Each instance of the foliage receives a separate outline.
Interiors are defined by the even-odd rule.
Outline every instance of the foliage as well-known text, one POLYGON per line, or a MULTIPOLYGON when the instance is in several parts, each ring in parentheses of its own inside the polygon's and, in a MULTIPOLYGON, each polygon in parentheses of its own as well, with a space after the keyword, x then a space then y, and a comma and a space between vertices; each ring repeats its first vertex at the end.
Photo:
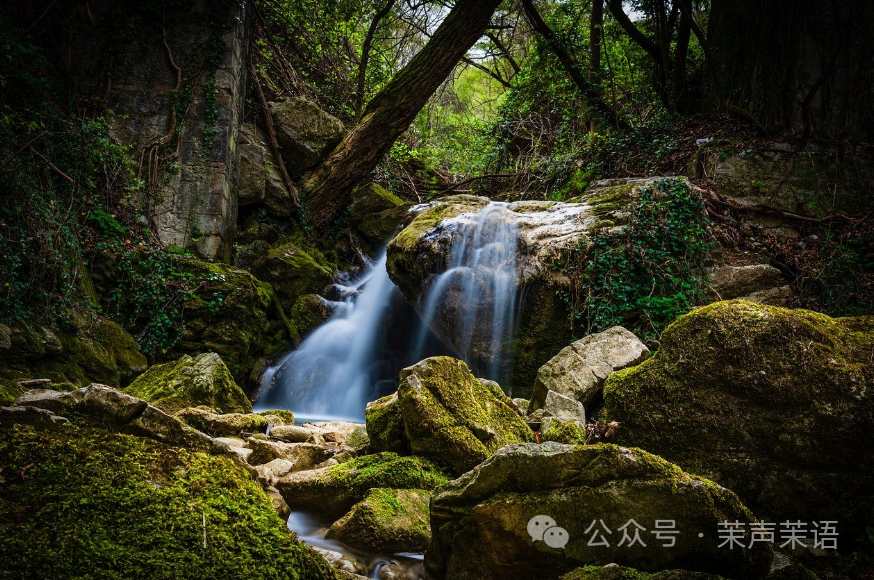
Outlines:
POLYGON ((587 332, 598 332, 616 325, 626 325, 645 340, 655 340, 666 325, 699 303, 703 287, 704 267, 714 243, 710 234, 702 200, 680 179, 666 178, 654 182, 641 190, 640 197, 631 204, 628 224, 613 228, 604 228, 596 234, 588 248, 580 245, 558 267, 577 279, 575 290, 563 295, 573 321, 585 321, 587 332))
POLYGON ((323 559, 290 534, 255 481, 231 460, 162 445, 150 440, 66 425, 38 431, 30 427, 5 428, 0 443, 3 500, 0 504, 0 523, 6 532, 0 538, 0 551, 4 555, 0 578, 44 577, 117 579, 150 577, 175 578, 331 578, 335 577, 323 559))

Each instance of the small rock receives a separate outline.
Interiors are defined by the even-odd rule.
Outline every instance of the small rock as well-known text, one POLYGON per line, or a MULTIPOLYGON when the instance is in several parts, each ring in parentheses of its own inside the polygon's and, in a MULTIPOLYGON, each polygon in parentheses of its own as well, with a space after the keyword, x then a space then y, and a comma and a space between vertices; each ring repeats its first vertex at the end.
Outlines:
POLYGON ((366 567, 356 559, 351 556, 343 554, 339 552, 317 547, 312 548, 320 553, 325 559, 331 567, 339 572, 343 572, 355 574, 366 574, 366 567))
POLYGON ((586 420, 584 406, 577 401, 553 391, 549 391, 547 394, 543 411, 542 431, 547 431, 553 421, 563 423, 568 422, 576 424, 579 428, 584 429, 586 420))
POLYGON ((291 425, 282 425, 271 428, 269 436, 272 438, 287 442, 296 443, 306 442, 313 435, 312 431, 303 427, 291 425))

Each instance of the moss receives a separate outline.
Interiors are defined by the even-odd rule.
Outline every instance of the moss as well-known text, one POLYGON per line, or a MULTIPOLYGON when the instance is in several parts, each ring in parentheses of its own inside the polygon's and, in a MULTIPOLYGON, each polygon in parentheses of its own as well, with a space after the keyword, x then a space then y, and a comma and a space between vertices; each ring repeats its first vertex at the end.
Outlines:
POLYGON ((165 446, 149 440, 66 425, 43 431, 21 426, 0 431, 0 463, 5 482, 0 486, 0 551, 4 556, 0 578, 134 578, 147 577, 178 578, 334 578, 333 572, 318 554, 295 539, 272 508, 270 501, 247 473, 228 459, 165 446), (24 468, 27 477, 12 476, 24 468), (207 545, 203 548, 205 516, 207 545))
POLYGON ((332 482, 340 484, 349 489, 355 495, 362 497, 372 488, 424 489, 431 490, 449 481, 449 477, 429 460, 416 456, 401 457, 394 453, 379 453, 360 457, 336 466, 329 471, 327 476, 332 482))
POLYGON ((269 410, 256 413, 266 417, 274 416, 281 419, 285 425, 294 425, 294 416, 292 412, 287 410, 269 410))
POLYGON ((870 319, 837 319, 805 310, 793 310, 736 300, 704 306, 678 319, 662 333, 660 350, 644 364, 612 374, 604 385, 605 418, 622 423, 617 442, 645 447, 695 473, 701 473, 732 489, 757 512, 775 518, 836 519, 849 526, 874 521, 871 489, 863 482, 874 475, 874 467, 857 459, 866 453, 863 441, 874 425, 874 367, 870 364, 874 343, 870 319))
POLYGON ((174 412, 184 408, 204 405, 220 413, 250 413, 252 409, 251 403, 235 381, 219 356, 214 353, 206 353, 193 358, 186 355, 174 362, 154 366, 138 378, 125 390, 128 394, 142 399, 168 412, 174 412))
POLYGON ((564 422, 552 421, 548 429, 542 433, 542 440, 547 441, 554 441, 567 444, 584 445, 586 441, 586 430, 574 422, 564 422))
POLYGON ((311 331, 329 319, 331 315, 331 310, 322 297, 316 294, 306 294, 299 297, 294 303, 289 313, 289 320, 301 337, 305 336, 311 331))
POLYGON ((293 242, 286 242, 268 251, 266 255, 256 260, 252 267, 252 271, 259 279, 271 283, 284 309, 290 312, 298 298, 304 294, 320 292, 333 281, 333 271, 320 253, 314 256, 302 249, 293 242))

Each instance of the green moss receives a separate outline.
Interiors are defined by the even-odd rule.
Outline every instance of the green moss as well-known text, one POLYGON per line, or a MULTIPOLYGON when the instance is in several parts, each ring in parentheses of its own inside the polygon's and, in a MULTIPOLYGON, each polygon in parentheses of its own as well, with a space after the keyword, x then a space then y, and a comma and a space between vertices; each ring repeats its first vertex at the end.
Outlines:
POLYGON ((548 429, 542 433, 542 440, 578 445, 584 445, 586 441, 586 430, 574 422, 564 422, 552 421, 548 429))
POLYGON ((371 448, 376 451, 389 451, 399 453, 407 452, 409 446, 404 431, 404 426, 397 400, 397 394, 393 394, 371 402, 366 406, 365 415, 366 426, 371 448))
POLYGON ((354 549, 376 553, 417 552, 424 551, 430 539, 429 512, 430 491, 420 489, 398 489, 376 488, 370 490, 362 501, 356 504, 346 515, 331 526, 326 537, 337 539, 354 549))
POLYGON ((21 426, 0 431, 0 463, 4 482, 0 487, 0 552, 4 554, 0 578, 181 578, 282 578, 297 579, 334 578, 333 572, 319 555, 295 539, 274 511, 269 500, 248 474, 228 459, 160 445, 154 441, 66 425, 43 431, 21 426), (206 521, 206 545, 204 549, 203 517, 206 521), (16 475, 26 468, 26 478, 16 475))
POLYGON ((335 483, 339 483, 351 490, 354 495, 364 496, 369 489, 376 488, 422 489, 431 490, 449 481, 449 477, 441 470, 427 459, 413 456, 401 457, 394 453, 378 453, 357 458, 333 467, 326 476, 335 483))
POLYGON ((220 413, 250 413, 252 409, 251 403, 232 377, 229 370, 215 353, 206 353, 193 358, 186 355, 174 362, 154 366, 139 377, 125 390, 128 394, 142 399, 169 412, 174 412, 184 408, 204 405, 220 413))
POLYGON ((259 279, 270 283, 276 292, 284 309, 291 312, 297 299, 304 294, 321 292, 333 279, 333 271, 321 253, 310 254, 292 242, 286 242, 270 250, 253 264, 252 271, 259 279))

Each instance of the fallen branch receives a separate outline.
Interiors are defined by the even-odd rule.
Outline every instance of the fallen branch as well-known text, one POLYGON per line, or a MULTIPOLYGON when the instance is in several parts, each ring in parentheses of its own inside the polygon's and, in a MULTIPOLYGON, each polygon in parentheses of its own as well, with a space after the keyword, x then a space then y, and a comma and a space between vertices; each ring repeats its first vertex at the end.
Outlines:
POLYGON ((300 203, 297 191, 286 168, 285 164, 281 155, 278 141, 274 127, 271 113, 268 108, 266 100, 258 73, 255 67, 250 63, 249 70, 255 85, 263 115, 265 127, 267 131, 274 158, 279 170, 284 183, 292 198, 295 207, 300 209, 300 203))
POLYGON ((435 194, 434 197, 438 197, 456 189, 459 187, 478 180, 497 178, 506 178, 515 177, 515 174, 488 174, 470 178, 457 183, 435 194))
POLYGON ((75 185, 75 180, 60 169, 55 165, 48 159, 43 155, 36 150, 31 146, 27 147, 31 152, 42 160, 55 172, 60 176, 71 183, 71 184, 75 185))

